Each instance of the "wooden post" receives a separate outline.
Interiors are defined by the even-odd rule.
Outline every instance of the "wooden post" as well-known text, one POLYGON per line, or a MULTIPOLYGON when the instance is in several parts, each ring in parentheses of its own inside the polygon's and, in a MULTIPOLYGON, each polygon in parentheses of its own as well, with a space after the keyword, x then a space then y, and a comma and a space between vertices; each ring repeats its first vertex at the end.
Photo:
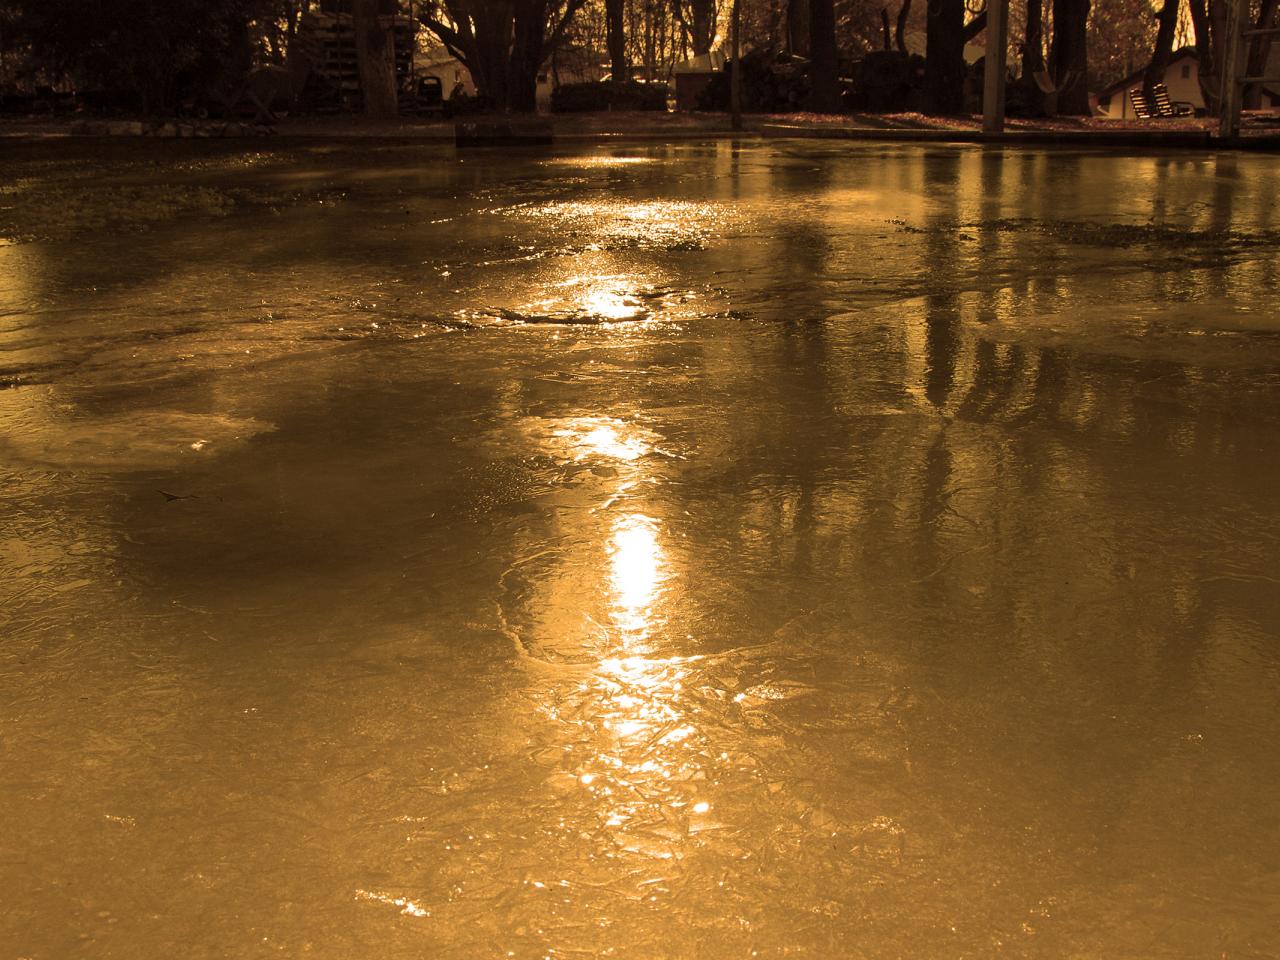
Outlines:
POLYGON ((1219 80, 1220 101, 1219 138, 1233 139, 1239 136, 1243 88, 1241 81, 1243 76, 1241 50, 1243 44, 1242 25, 1249 20, 1249 0, 1231 0, 1229 4, 1224 37, 1222 71, 1219 80))
POLYGON ((1005 119, 1009 0, 987 0, 986 49, 984 61, 983 115, 983 131, 989 133, 1003 133, 1005 119))
POLYGON ((742 127, 741 94, 742 77, 740 51, 740 33, 741 23, 740 0, 733 0, 731 19, 731 49, 733 69, 730 79, 730 98, 731 126, 734 131, 740 131, 742 127))

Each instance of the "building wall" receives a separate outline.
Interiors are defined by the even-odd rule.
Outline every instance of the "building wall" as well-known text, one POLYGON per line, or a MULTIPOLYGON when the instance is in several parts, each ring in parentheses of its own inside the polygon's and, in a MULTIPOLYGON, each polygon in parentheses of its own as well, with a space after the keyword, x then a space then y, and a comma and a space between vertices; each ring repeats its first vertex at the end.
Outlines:
MULTIPOLYGON (((1198 64, 1193 58, 1183 57, 1170 64, 1164 81, 1173 102, 1190 102, 1197 111, 1204 110, 1204 102, 1198 79, 1198 64)), ((1142 82, 1140 78, 1111 94, 1109 103, 1104 106, 1101 100, 1097 103, 1094 115, 1111 119, 1137 119, 1128 93, 1132 89, 1142 90, 1142 82)))

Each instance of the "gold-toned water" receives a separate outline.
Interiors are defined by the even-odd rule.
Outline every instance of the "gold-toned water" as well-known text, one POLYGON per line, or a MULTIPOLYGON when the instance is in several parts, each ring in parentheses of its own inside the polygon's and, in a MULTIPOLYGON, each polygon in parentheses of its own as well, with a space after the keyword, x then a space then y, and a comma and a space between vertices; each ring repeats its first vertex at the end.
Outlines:
POLYGON ((238 148, 212 144, 23 146, 0 159, 17 199, 0 217, 0 521, 0 957, 645 958, 1274 957, 1280 921, 1278 629, 1280 386, 1276 185, 1266 156, 727 143, 573 148, 523 157, 404 146, 238 148), (142 202, 137 150, 165 196, 142 202))

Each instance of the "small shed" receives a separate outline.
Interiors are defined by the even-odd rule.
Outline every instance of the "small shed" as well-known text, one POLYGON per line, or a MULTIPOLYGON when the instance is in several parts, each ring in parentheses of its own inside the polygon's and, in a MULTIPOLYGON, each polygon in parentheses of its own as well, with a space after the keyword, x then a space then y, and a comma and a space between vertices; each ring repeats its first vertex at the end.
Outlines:
POLYGON ((676 65, 673 70, 677 110, 696 110, 698 103, 698 97, 716 75, 724 69, 726 57, 723 51, 717 50, 691 58, 676 65))

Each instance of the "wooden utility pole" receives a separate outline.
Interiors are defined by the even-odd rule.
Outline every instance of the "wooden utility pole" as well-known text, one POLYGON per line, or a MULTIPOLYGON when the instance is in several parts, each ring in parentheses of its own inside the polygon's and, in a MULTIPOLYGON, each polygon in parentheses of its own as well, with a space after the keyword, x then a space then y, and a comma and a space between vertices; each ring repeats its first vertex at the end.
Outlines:
POLYGON ((1006 108, 1006 90, 1009 0, 988 0, 986 30, 986 50, 984 59, 983 130, 989 133, 1003 133, 1006 108))
POLYGON ((740 44, 741 20, 740 0, 733 0, 731 19, 731 39, 732 71, 730 77, 730 98, 731 128, 735 131, 742 130, 742 109, 741 104, 742 70, 740 44))

